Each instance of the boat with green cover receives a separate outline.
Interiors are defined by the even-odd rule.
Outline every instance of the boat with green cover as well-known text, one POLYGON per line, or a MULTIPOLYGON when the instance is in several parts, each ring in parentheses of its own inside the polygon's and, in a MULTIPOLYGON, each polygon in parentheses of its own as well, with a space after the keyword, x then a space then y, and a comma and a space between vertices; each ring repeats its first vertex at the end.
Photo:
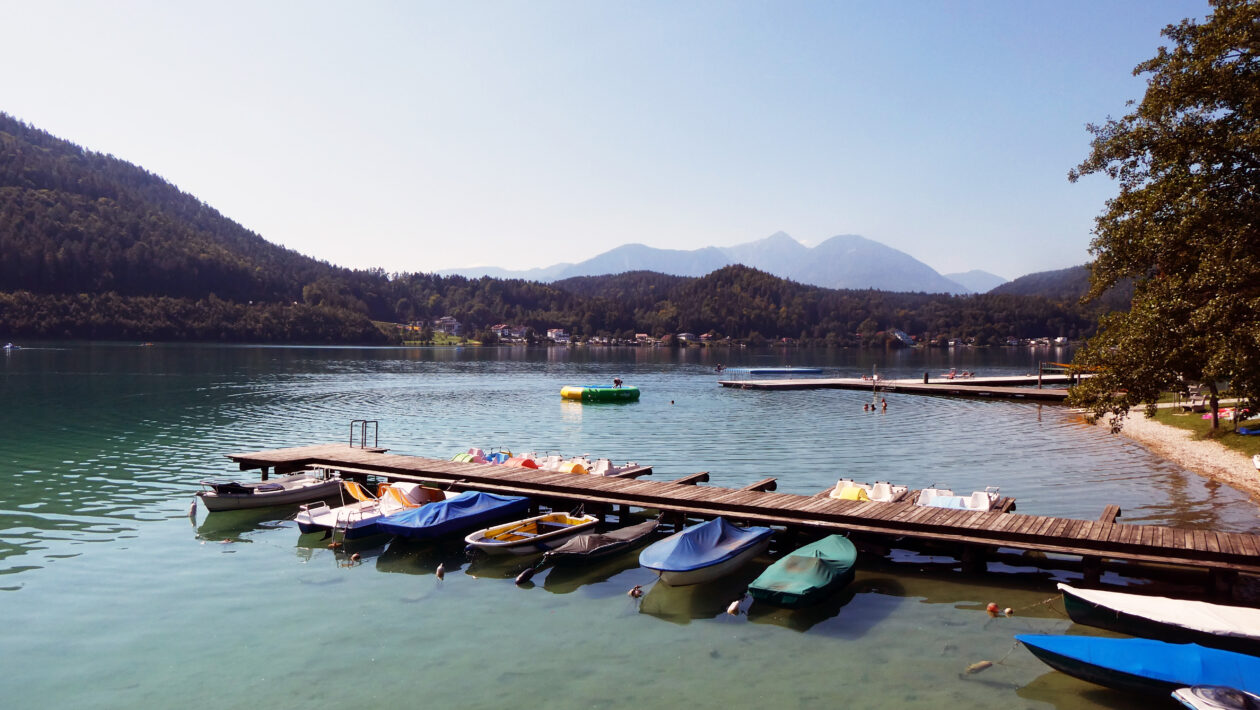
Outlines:
POLYGON ((638 401, 640 394, 639 388, 632 386, 601 386, 588 385, 584 386, 566 386, 562 388, 561 395, 564 399, 585 402, 621 402, 638 401))
POLYGON ((788 608, 795 608, 815 603, 853 581, 857 551, 852 542, 842 535, 831 535, 794 551, 774 563, 750 584, 748 592, 757 600, 788 608))

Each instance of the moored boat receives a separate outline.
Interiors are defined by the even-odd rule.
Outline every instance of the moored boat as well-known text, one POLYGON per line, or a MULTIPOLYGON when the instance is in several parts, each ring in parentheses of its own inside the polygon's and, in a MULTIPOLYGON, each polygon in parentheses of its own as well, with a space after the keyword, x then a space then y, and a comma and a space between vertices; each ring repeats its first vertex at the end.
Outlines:
POLYGON ((337 497, 342 483, 338 474, 324 469, 313 469, 266 481, 248 482, 208 480, 200 481, 204 489, 196 494, 208 511, 213 512, 305 503, 337 497))
POLYGON ((567 400, 586 402, 626 402, 639 400, 640 392, 636 386, 607 386, 587 385, 585 386, 566 386, 561 389, 561 397, 567 400))
POLYGON ((1194 686, 1175 690, 1171 696, 1186 707, 1196 710, 1260 710, 1260 695, 1232 688, 1217 686, 1194 686))
POLYGON ((735 571, 768 548, 773 530, 767 527, 740 528, 717 516, 717 518, 686 528, 650 546, 640 554, 640 564, 657 574, 664 583, 675 586, 696 584, 713 580, 735 571))
POLYGON ((1260 693, 1260 658, 1192 644, 1174 644, 1148 639, 1120 639, 1095 637, 1021 634, 1014 636, 1038 658, 1055 669, 1086 681, 1122 690, 1166 696, 1179 688, 1197 685, 1217 685, 1260 693))
POLYGON ((1260 656, 1260 609, 1220 605, 1204 602, 1108 591, 1079 589, 1060 583, 1057 587, 1063 594, 1065 608, 1071 619, 1077 623, 1116 631, 1130 635, 1176 643, 1190 643, 1260 656))
POLYGON ((583 564, 612 556, 647 542, 659 527, 660 523, 656 518, 638 524, 621 528, 604 533, 588 532, 577 536, 544 554, 545 561, 560 565, 583 564))
POLYGON ((439 489, 426 487, 413 483, 400 483, 383 484, 378 490, 378 496, 374 496, 355 481, 342 481, 343 491, 353 502, 334 508, 322 501, 312 504, 301 506, 295 519, 302 534, 317 532, 342 532, 347 540, 381 533, 378 524, 385 516, 402 511, 421 507, 427 503, 443 500, 445 494, 439 489))
POLYGON ((466 491, 458 495, 414 509, 398 511, 380 520, 379 525, 382 532, 409 539, 435 539, 483 525, 489 522, 524 513, 529 507, 529 498, 472 491, 466 491))
POLYGON ((852 542, 842 535, 831 535, 797 549, 775 562, 749 585, 748 592, 757 600, 788 608, 795 608, 815 603, 853 581, 857 551, 852 542))
POLYGON ((542 553, 559 546, 581 533, 592 530, 599 522, 598 518, 592 515, 573 516, 563 512, 553 512, 469 533, 464 539, 470 549, 493 555, 526 555, 542 553))
POLYGON ((985 512, 990 511, 999 498, 997 486, 990 486, 981 491, 977 491, 968 496, 955 495, 951 489, 931 488, 922 489, 918 494, 915 500, 915 504, 921 506, 985 512))
POLYGON ((851 479, 841 478, 827 497, 843 500, 853 500, 857 501, 868 500, 876 502, 897 502, 906 496, 909 490, 906 485, 894 485, 888 482, 878 481, 872 484, 857 482, 851 479))

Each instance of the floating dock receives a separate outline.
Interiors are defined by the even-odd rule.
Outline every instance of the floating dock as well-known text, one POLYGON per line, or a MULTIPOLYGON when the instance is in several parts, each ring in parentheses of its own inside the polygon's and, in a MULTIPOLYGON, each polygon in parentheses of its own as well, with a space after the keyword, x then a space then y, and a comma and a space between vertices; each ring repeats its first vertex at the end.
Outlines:
POLYGON ((1068 384, 1075 380, 1072 376, 1020 375, 1022 376, 936 378, 908 379, 828 378, 766 379, 750 380, 724 379, 717 382, 724 387, 742 389, 771 390, 836 389, 933 395, 1062 402, 1067 399, 1069 389, 1038 386, 1049 384, 1068 384))
MULTIPOLYGON (((1097 521, 997 512, 981 512, 923 507, 907 503, 860 502, 832 499, 824 492, 811 496, 775 492, 776 480, 770 477, 737 489, 697 485, 709 478, 704 472, 670 482, 605 477, 484 464, 461 463, 408 455, 390 454, 379 448, 354 448, 343 443, 271 450, 227 455, 244 470, 283 473, 320 465, 353 477, 372 476, 389 480, 436 483, 450 490, 475 490, 532 497, 561 507, 584 503, 589 512, 620 510, 622 515, 631 507, 659 510, 680 520, 721 516, 735 520, 786 527, 789 532, 849 533, 890 546, 916 541, 955 551, 966 569, 984 570, 988 559, 1001 550, 1042 553, 1021 556, 1020 566, 1062 568, 1052 554, 1077 557, 1087 580, 1096 582, 1105 564, 1129 571, 1157 571, 1170 566, 1208 573, 1208 584, 1215 593, 1228 597, 1238 574, 1260 575, 1260 536, 1208 530, 1116 523, 1121 509, 1109 504, 1097 521)), ((651 467, 639 467, 636 476, 651 473, 651 467)))

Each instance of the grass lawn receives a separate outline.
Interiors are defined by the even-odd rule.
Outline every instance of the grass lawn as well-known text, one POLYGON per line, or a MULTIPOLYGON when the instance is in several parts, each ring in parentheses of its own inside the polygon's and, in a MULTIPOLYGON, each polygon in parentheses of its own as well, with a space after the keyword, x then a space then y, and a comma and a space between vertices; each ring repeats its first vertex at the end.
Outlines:
MULTIPOLYGON (((1235 425, 1228 420, 1222 419, 1218 431, 1212 432, 1211 419, 1203 419, 1201 413, 1184 414, 1178 410, 1168 409, 1160 409, 1156 416, 1157 422, 1193 431, 1196 439, 1213 438, 1229 448, 1243 453, 1250 457, 1260 452, 1260 435, 1244 436, 1234 432, 1235 425)), ((1260 419, 1253 418, 1239 425, 1249 428, 1260 428, 1260 419)), ((1140 410, 1135 408, 1130 416, 1146 416, 1140 410)))

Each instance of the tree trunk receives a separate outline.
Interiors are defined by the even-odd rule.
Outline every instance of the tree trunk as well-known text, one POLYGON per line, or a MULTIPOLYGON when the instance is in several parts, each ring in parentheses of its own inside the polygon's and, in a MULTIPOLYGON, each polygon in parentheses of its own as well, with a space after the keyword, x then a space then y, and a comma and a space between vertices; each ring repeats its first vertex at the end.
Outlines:
POLYGON ((1209 400, 1212 417, 1212 428, 1214 431, 1219 430, 1218 393, 1215 381, 1208 382, 1210 395, 1209 400))

